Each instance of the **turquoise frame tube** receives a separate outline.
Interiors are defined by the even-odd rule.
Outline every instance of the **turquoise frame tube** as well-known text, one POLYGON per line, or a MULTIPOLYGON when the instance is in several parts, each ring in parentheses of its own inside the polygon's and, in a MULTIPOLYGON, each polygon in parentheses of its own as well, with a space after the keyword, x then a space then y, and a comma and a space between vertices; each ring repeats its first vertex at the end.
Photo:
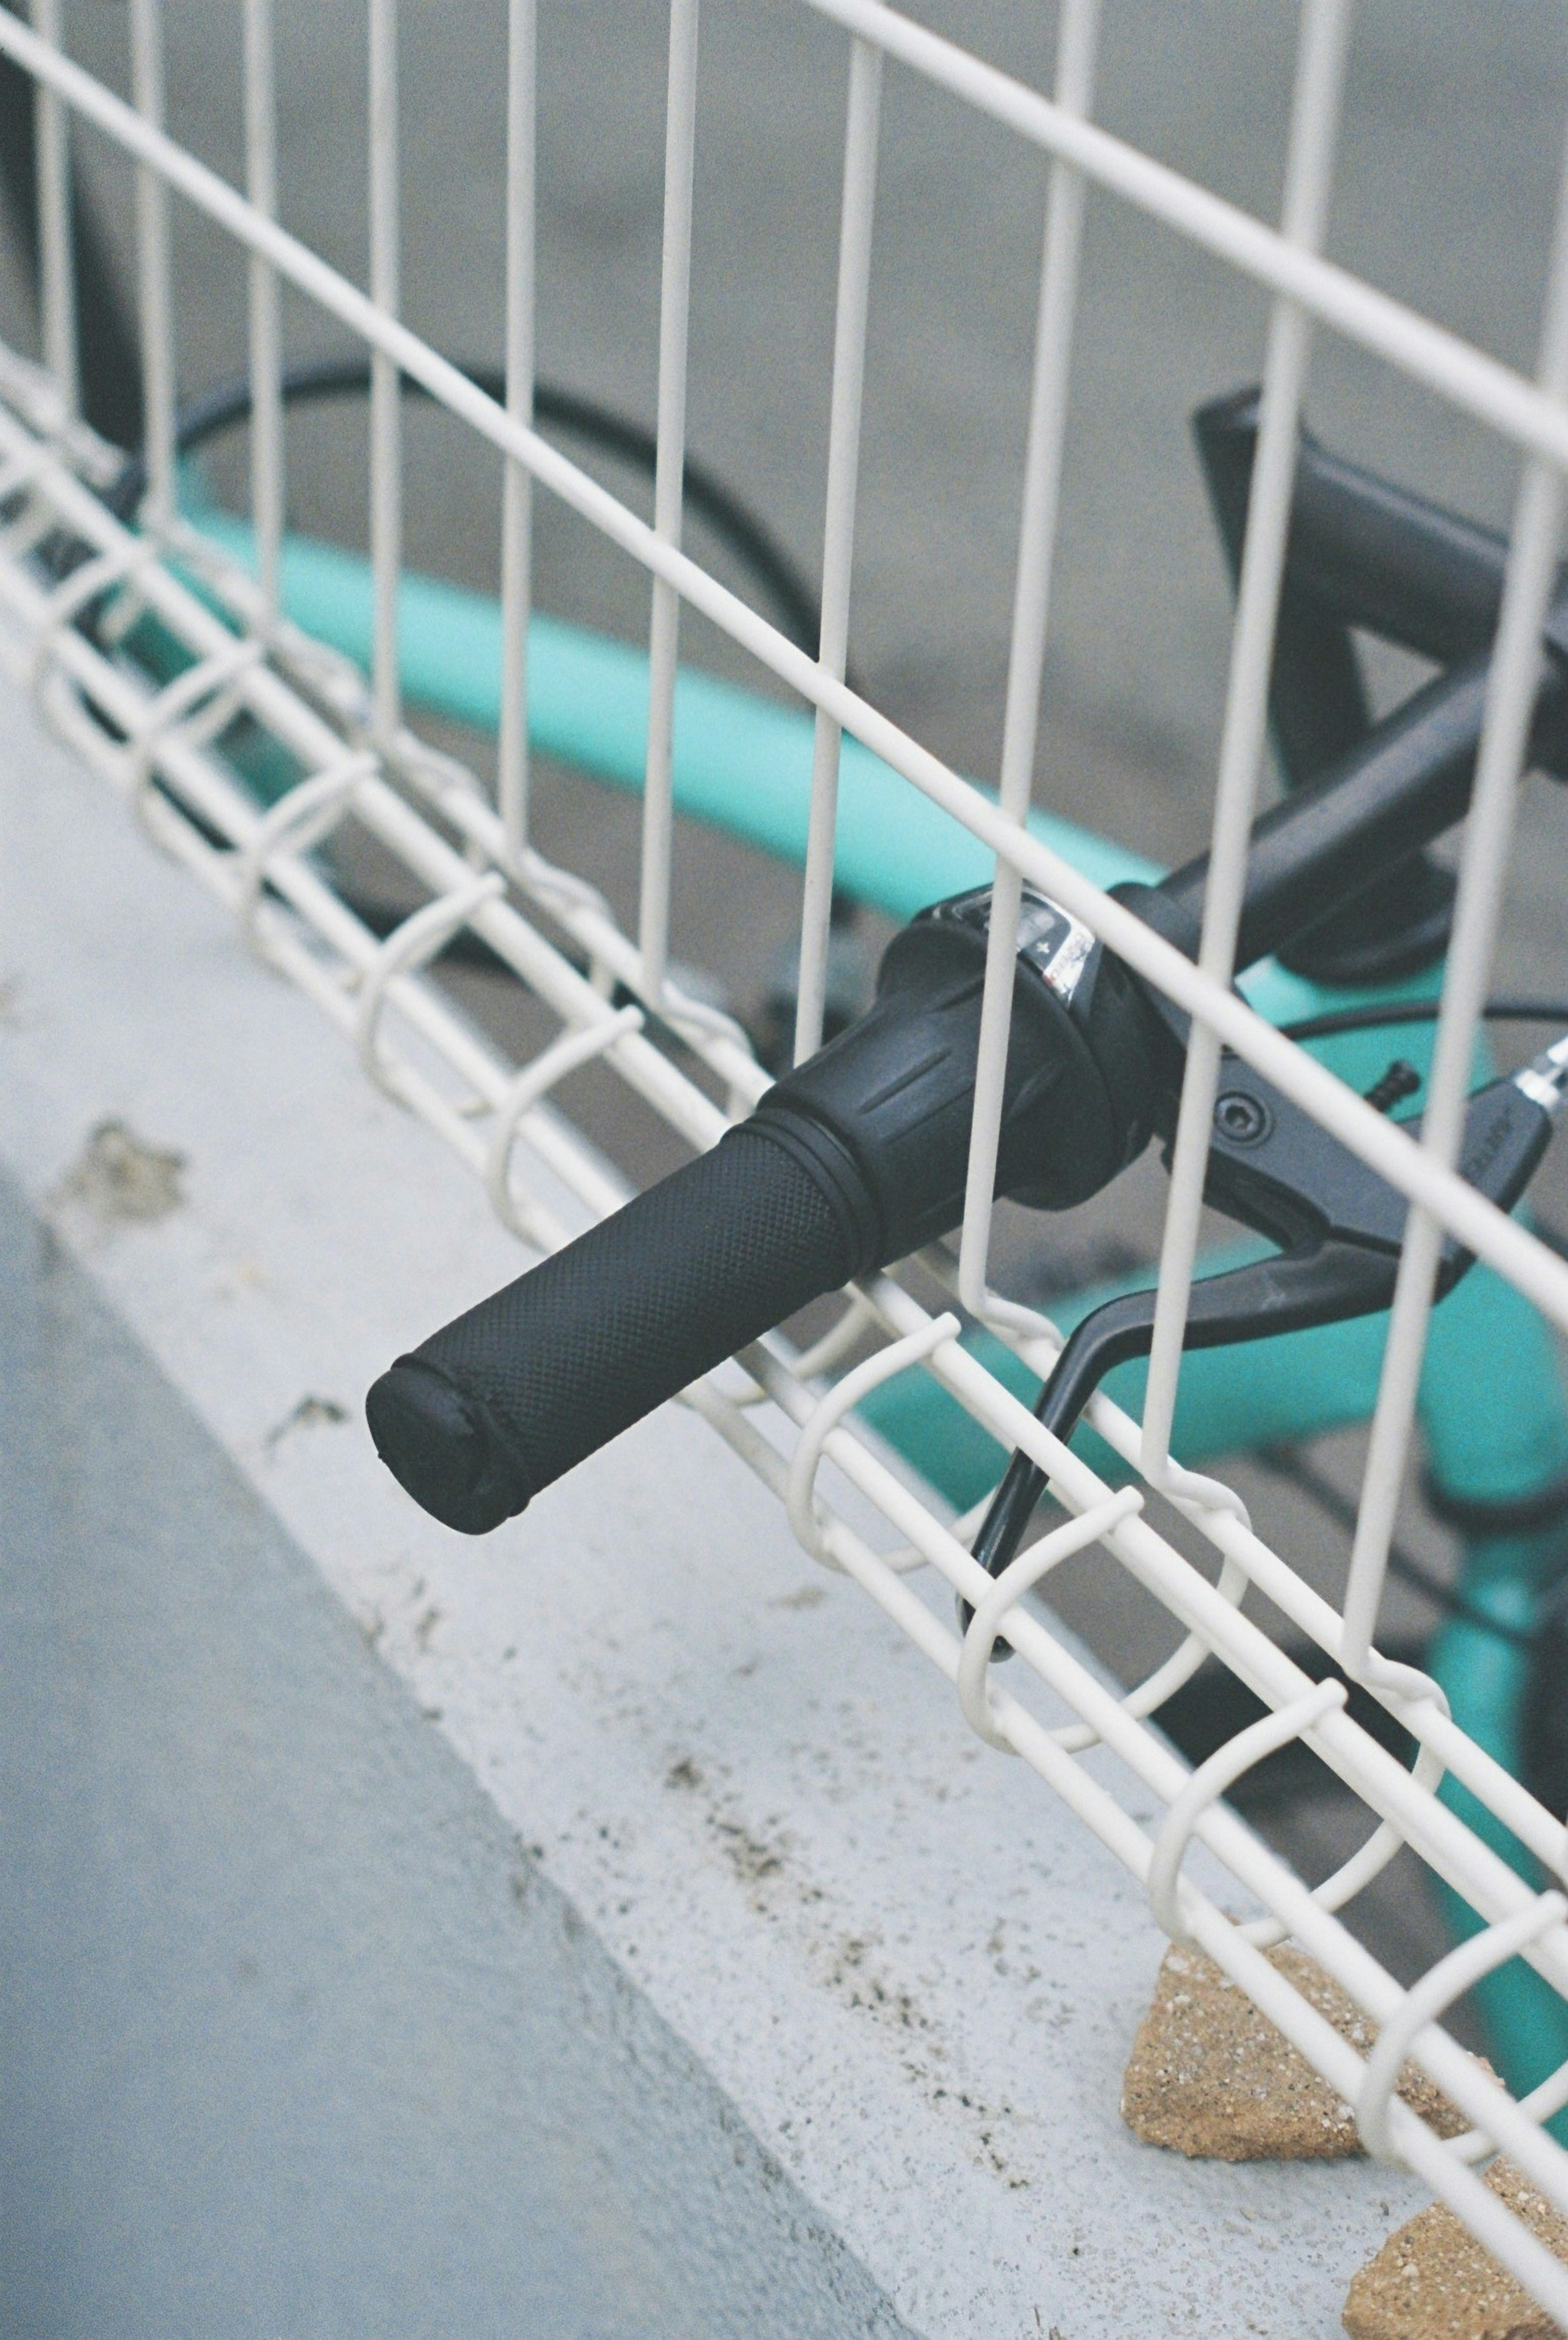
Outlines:
MULTIPOLYGON (((1435 1313, 1420 1392, 1420 1422, 1434 1481, 1447 1495, 1474 1502, 1520 1501, 1568 1471, 1568 1412, 1555 1349, 1535 1312, 1503 1280, 1477 1267, 1435 1313)), ((1173 1440, 1193 1464, 1365 1420, 1374 1403, 1388 1323, 1384 1315, 1186 1358, 1173 1440)), ((684 669, 676 689, 673 780, 676 808, 797 868, 804 865, 814 727, 811 715, 684 669)), ((842 893, 901 922, 932 901, 991 878, 988 849, 855 740, 842 746, 835 876, 842 893)), ((530 628, 529 727, 531 748, 612 787, 641 791, 650 678, 642 651, 557 620, 535 615, 530 628)), ((402 689, 411 703, 492 733, 499 725, 501 620, 493 598, 412 574, 400 589, 402 689)), ((959 1510, 996 1482, 1002 1452, 925 1373, 910 1373, 878 1389, 859 1412, 959 1510)), ((1428 1661, 1464 1727, 1513 1772, 1520 1769, 1519 1721, 1527 1657, 1516 1643, 1455 1619, 1436 1635, 1428 1661)), ((303 630, 368 667, 372 632, 372 586, 365 560, 332 546, 292 537, 283 549, 281 586, 287 613, 303 630)), ((1497 2065, 1515 2091, 1525 2091, 1568 2057, 1568 2008, 1521 1959, 1488 1978, 1476 1992, 1497 2065)), ((1466 1549, 1460 1582, 1470 1606, 1512 1628, 1531 1627, 1545 1591, 1568 1563, 1568 1534, 1555 1529, 1537 1535, 1476 1539, 1466 1549)), ((1378 993, 1328 992, 1269 962, 1243 979, 1251 1004, 1275 1024, 1351 1005, 1434 996, 1436 973, 1378 993)), ((1162 875, 1156 865, 1075 824, 1033 810, 1029 829, 1101 887, 1162 875)), ((1315 1044, 1314 1052, 1364 1091, 1387 1065, 1389 1039, 1373 1030, 1315 1044)), ((1489 1812, 1449 1781, 1445 1799, 1523 1874, 1539 1882, 1537 1865, 1489 1812)), ((1032 1403, 1038 1386, 1013 1353, 987 1332, 965 1339, 1002 1383, 1032 1403)), ((254 565, 250 527, 199 503, 194 513, 204 533, 242 565, 254 565)), ((1134 1363, 1109 1376, 1110 1393, 1136 1409, 1146 1369, 1134 1363)), ((1057 1304, 1056 1318, 1067 1330, 1108 1294, 1108 1287, 1057 1304)), ((1077 1441, 1113 1482, 1125 1468, 1087 1428, 1077 1441)), ((1452 1929, 1467 1934, 1481 1922, 1455 1895, 1440 1888, 1452 1929)), ((1419 1026, 1400 1033, 1400 1048, 1424 1069, 1432 1035, 1419 1026)), ((1235 1252, 1205 1263, 1211 1274, 1236 1261, 1235 1252)), ((1568 2112, 1553 2126, 1568 2143, 1568 2112)))

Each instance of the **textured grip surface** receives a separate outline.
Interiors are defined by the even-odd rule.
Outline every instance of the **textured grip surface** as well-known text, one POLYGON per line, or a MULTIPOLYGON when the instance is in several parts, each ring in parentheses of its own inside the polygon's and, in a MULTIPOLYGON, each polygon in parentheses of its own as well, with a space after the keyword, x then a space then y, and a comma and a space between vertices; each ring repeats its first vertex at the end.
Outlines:
POLYGON ((380 1455, 417 1501, 450 1525, 478 1534, 523 1508, 535 1493, 690 1383, 855 1271, 841 1211, 789 1148, 749 1125, 436 1334, 380 1379, 367 1397, 367 1416, 380 1455))

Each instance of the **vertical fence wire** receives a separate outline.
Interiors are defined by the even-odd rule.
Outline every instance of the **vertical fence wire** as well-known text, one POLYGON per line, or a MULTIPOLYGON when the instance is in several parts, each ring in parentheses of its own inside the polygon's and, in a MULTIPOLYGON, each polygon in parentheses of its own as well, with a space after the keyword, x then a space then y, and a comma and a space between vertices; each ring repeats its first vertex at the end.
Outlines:
MULTIPOLYGON (((684 470, 699 0, 670 0, 654 523, 660 540, 679 547, 681 532, 684 470)), ((639 938, 644 994, 655 1003, 662 996, 668 960, 672 835, 672 744, 680 609, 677 589, 661 579, 653 582, 650 645, 650 693, 640 872, 639 938)))
MULTIPOLYGON (((508 411, 524 425, 532 421, 535 355, 536 0, 511 0, 509 7, 506 206, 506 400, 508 411)), ((531 606, 531 476, 524 464, 508 458, 503 481, 501 576, 502 656, 498 752, 498 801, 508 850, 515 857, 527 846, 529 822, 529 760, 527 688, 528 632, 531 606)))
MULTIPOLYGON (((138 255, 138 296, 144 408, 144 436, 147 482, 144 511, 153 527, 167 527, 175 511, 175 377, 167 189, 160 174, 148 164, 138 164, 135 180, 138 255)), ((130 23, 133 102, 143 117, 159 130, 164 126, 165 82, 164 50, 163 0, 131 0, 130 23)))
MULTIPOLYGON (((249 346, 251 393, 251 491, 258 579, 269 618, 279 612, 281 549, 284 517, 284 490, 280 289, 275 271, 260 254, 251 254, 248 268, 249 346)), ((244 0, 244 118, 247 194, 254 206, 269 219, 277 216, 275 50, 273 0, 244 0)))
MULTIPOLYGON (((840 681, 846 671, 883 62, 880 51, 858 38, 851 45, 826 499, 819 656, 823 669, 840 681)), ((831 915, 841 729, 819 709, 815 719, 812 778, 803 891, 795 1046, 797 1063, 814 1054, 822 1040, 831 915)))
MULTIPOLYGON (((1049 176, 999 778, 999 804, 1005 816, 1021 828, 1027 818, 1032 788, 1059 500, 1086 193, 1082 174, 1057 160, 1049 176)), ((995 869, 959 1264, 960 1296, 972 1314, 982 1317, 992 1311, 986 1278, 1012 1008, 1021 881, 1017 870, 998 858, 995 869)), ((1060 23, 1054 95, 1065 111, 1087 118, 1092 105, 1100 0, 1066 0, 1060 23)))
MULTIPOLYGON (((55 379, 70 416, 79 412, 80 390, 74 258, 71 213, 71 174, 68 120, 64 102, 40 81, 34 91, 39 228, 40 327, 43 363, 55 379)), ((31 0, 31 23, 39 38, 55 49, 62 47, 61 0, 31 0)))
MULTIPOLYGON (((1252 821, 1264 753, 1276 621, 1293 492, 1300 411, 1311 340, 1309 321, 1298 306, 1281 298, 1274 304, 1233 640, 1198 964, 1221 985, 1232 980, 1252 821)), ((1189 1041, 1161 1253, 1156 1312, 1143 1422, 1140 1466, 1153 1484, 1166 1477, 1202 1205, 1220 1056, 1217 1035, 1196 1022, 1189 1041)), ((1282 227, 1285 239, 1315 253, 1322 246, 1331 201, 1349 22, 1348 0, 1306 0, 1303 10, 1282 227)))
MULTIPOLYGON (((1554 585, 1564 491, 1561 472, 1534 458, 1523 466, 1486 701, 1422 1135, 1422 1146, 1448 1168, 1458 1160, 1478 1018, 1486 997, 1511 852, 1516 804, 1543 661, 1542 632, 1554 585)), ((1370 1679, 1378 1668, 1372 1649, 1413 1423, 1444 1229, 1417 1205, 1408 1219, 1365 1472, 1344 1608, 1343 1661, 1350 1673, 1370 1679)), ((1554 234, 1543 312, 1538 381, 1552 397, 1568 398, 1568 147, 1565 141, 1554 234)))
MULTIPOLYGON (((377 736, 385 741, 394 734, 401 720, 398 607, 402 563, 402 447, 400 378, 395 362, 382 351, 372 351, 370 424, 370 538, 373 586, 372 710, 377 736)), ((397 0, 370 0, 369 48, 369 273, 371 299, 390 314, 396 314, 401 296, 397 22, 397 0)))

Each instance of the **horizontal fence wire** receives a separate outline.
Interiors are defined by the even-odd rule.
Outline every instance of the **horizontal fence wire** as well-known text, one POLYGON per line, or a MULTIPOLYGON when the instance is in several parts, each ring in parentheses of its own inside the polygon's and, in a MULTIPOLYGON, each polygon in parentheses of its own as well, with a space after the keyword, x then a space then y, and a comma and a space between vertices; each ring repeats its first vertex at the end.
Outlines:
MULTIPOLYGON (((1149 1395, 1142 1423, 1099 1393, 1087 1417, 1116 1453, 1169 1500, 1221 1555, 1212 1583, 1145 1514, 1038 1423, 896 1272, 870 1276, 850 1294, 839 1332, 804 1357, 773 1334, 685 1393, 780 1499, 804 1549, 850 1576, 953 1684, 961 1717, 987 1746, 1021 1757, 1147 1889, 1172 1938, 1199 1946, 1354 2105, 1369 2149, 1404 2160, 1568 2325, 1568 2272, 1480 2182, 1473 2163, 1502 2149, 1568 2213, 1568 2157, 1542 2124, 1568 2100, 1568 2067, 1520 2105, 1454 2042, 1438 2019, 1464 1978, 1520 1954, 1568 1998, 1568 1901, 1536 1893, 1437 1795, 1451 1773, 1556 1875, 1568 1873, 1568 1831, 1448 1716, 1435 1685, 1374 1647, 1391 1506, 1364 1505, 1350 1614, 1315 1594, 1218 1482, 1184 1470, 1168 1450, 1216 1076, 1221 1047, 1233 1048, 1412 1202, 1390 1377, 1378 1421, 1397 1477, 1434 1246, 1446 1232, 1568 1330, 1568 1266, 1458 1176, 1440 1128, 1418 1144, 1265 1024, 1228 987, 1259 768, 1300 408, 1314 325, 1333 329, 1489 426, 1526 459, 1481 781, 1488 803, 1510 795, 1568 466, 1568 237, 1560 232, 1539 380, 1533 383, 1323 258, 1349 0, 1305 0, 1284 213, 1278 233, 1097 127, 1091 119, 1097 0, 1064 0, 1056 94, 1050 100, 874 0, 806 0, 852 36, 826 516, 823 639, 810 658, 681 550, 698 0, 673 0, 667 108, 657 477, 651 528, 532 430, 534 85, 532 0, 511 0, 508 47, 507 382, 503 406, 398 319, 400 191, 395 0, 370 0, 369 296, 273 217, 278 175, 269 0, 247 0, 245 196, 164 131, 161 0, 134 0, 134 105, 61 54, 54 0, 35 0, 35 32, 0 9, 0 45, 38 84, 45 374, 0 352, 0 657, 51 723, 126 795, 140 822, 228 907, 248 946, 311 996, 356 1048, 367 1075, 429 1125, 481 1179, 502 1222, 538 1251, 626 1199, 626 1189, 551 1102, 571 1071, 602 1061, 693 1147, 712 1145, 768 1084, 737 1026, 681 993, 669 960, 670 735, 681 605, 708 618, 814 709, 818 721, 802 932, 799 1047, 820 1033, 839 736, 847 730, 977 837, 997 858, 968 1198, 959 1257, 922 1255, 1035 1372, 1049 1371, 1059 1335, 987 1289, 987 1255, 1019 888, 1045 890, 1195 1019, 1165 1243, 1149 1395), (1196 966, 1030 835, 1027 827, 1062 463, 1085 189, 1097 184, 1275 295, 1216 801, 1211 883, 1196 966), (896 60, 1050 157, 999 798, 984 797, 845 683, 879 98, 884 59, 896 60), (648 573, 651 670, 639 932, 529 845, 525 668, 531 495, 541 485, 585 518, 648 573), (400 375, 504 456, 505 686, 499 805, 401 714, 395 611, 402 567, 400 375), (290 283, 363 342, 371 355, 374 654, 370 685, 278 612, 283 509, 279 284, 290 283), (172 192, 225 230, 248 256, 259 587, 205 545, 173 511, 173 326, 166 205, 172 192), (108 511, 88 484, 103 468, 75 416, 67 116, 74 112, 135 163, 151 488, 140 534, 108 511), (925 1373, 1005 1448, 1027 1454, 1073 1517, 993 1581, 954 1523, 858 1426, 854 1409, 882 1380, 925 1373), (1145 1683, 1119 1696, 1096 1678, 1037 1609, 1017 1604, 1068 1553, 1092 1542, 1183 1627, 1183 1646, 1145 1683), (1247 1762, 1298 1738, 1363 1801, 1369 1831, 1360 1851, 1309 1890, 1219 1799, 1247 1762), (1475 1910, 1484 1929, 1407 1993, 1335 1914, 1407 1846, 1475 1910), (474 936, 553 1015, 555 1036, 530 1060, 511 1059, 427 971, 455 936, 474 936), (1218 1659, 1271 1710, 1194 1773, 1148 1723, 1161 1703, 1207 1659, 1218 1659), (1243 1610, 1253 1588, 1394 1712, 1418 1745, 1409 1772, 1243 1610), (344 822, 367 830, 422 897, 390 936, 373 935, 333 884, 318 849, 344 822), (1401 2050, 1365 2059, 1263 1955, 1287 1934, 1316 1958, 1401 2050), (263 811, 224 752, 241 718, 297 765, 301 777, 263 811), (1406 2049, 1474 2124, 1444 2146, 1392 2090, 1406 2049), (1196 1838, 1262 1914, 1241 1926, 1183 1872, 1196 1838), (120 648, 151 617, 190 662, 159 688, 120 648), (1049 1722, 991 1671, 1002 1631, 1069 1720, 1049 1722), (1102 1746, 1165 1808, 1152 1834, 1083 1757, 1102 1746), (819 1474, 826 1462, 885 1523, 887 1548, 850 1525, 819 1474), (724 1096, 721 1106, 650 1037, 650 1017, 671 1026, 724 1096), (926 1594, 932 1576, 970 1605, 957 1632, 926 1594), (875 1353, 830 1387, 819 1377, 838 1354, 878 1338, 875 1353)), ((1491 962, 1508 825, 1500 812, 1466 849, 1439 1058, 1462 1057, 1491 962)))

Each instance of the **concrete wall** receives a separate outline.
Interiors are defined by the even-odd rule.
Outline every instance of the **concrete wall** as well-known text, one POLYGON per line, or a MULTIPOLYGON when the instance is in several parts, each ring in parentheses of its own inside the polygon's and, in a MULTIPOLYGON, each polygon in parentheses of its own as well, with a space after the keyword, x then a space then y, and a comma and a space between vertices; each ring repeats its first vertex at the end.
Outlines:
POLYGON ((5 1178, 0 1186, 0 2329, 18 2339, 142 2335, 549 2335, 551 2340, 889 2334, 906 2328, 694 2058, 629 1982, 177 1393, 5 1178))

